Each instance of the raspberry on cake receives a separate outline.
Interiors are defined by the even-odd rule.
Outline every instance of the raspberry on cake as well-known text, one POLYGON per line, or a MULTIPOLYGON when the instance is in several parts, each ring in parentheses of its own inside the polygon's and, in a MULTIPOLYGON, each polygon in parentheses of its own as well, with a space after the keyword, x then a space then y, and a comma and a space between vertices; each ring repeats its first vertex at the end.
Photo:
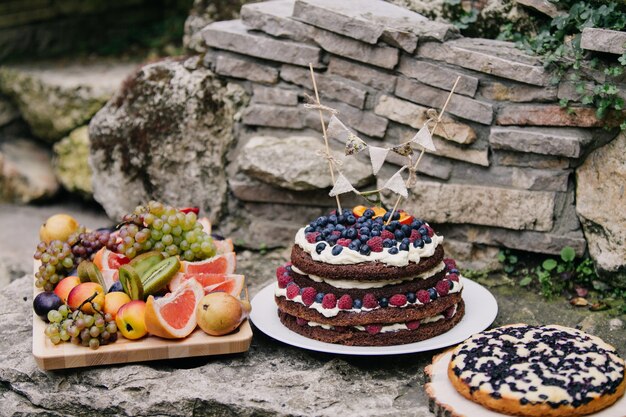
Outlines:
POLYGON ((444 261, 443 238, 435 233, 428 224, 402 211, 391 215, 380 207, 370 208, 359 206, 351 210, 335 211, 314 220, 297 232, 291 255, 292 267, 278 267, 275 296, 281 322, 293 331, 317 340, 348 345, 377 346, 410 343, 433 337, 447 331, 458 323, 464 315, 464 305, 461 295, 464 284, 451 276, 451 269, 457 265, 451 260, 444 261))
POLYGON ((617 354, 615 349, 598 338, 575 329, 554 325, 536 326, 514 324, 476 334, 453 350, 448 369, 448 377, 458 392, 468 399, 495 411, 518 416, 539 417, 555 417, 562 416, 575 417, 593 413, 609 406, 622 396, 626 388, 624 373, 624 362, 617 354))

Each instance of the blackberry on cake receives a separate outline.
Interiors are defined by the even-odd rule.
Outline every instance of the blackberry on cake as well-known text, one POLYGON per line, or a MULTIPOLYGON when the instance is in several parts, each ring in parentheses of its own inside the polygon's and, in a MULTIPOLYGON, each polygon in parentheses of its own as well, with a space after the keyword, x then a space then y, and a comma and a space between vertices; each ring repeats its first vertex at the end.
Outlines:
POLYGON ((464 315, 464 303, 461 297, 463 286, 459 279, 455 261, 444 258, 442 239, 427 223, 403 211, 396 212, 392 215, 383 208, 359 206, 339 213, 335 210, 312 221, 297 232, 292 250, 290 267, 282 266, 277 269, 277 281, 275 297, 281 322, 290 329, 307 337, 326 342, 348 345, 379 346, 411 343, 439 335, 454 327, 464 315))

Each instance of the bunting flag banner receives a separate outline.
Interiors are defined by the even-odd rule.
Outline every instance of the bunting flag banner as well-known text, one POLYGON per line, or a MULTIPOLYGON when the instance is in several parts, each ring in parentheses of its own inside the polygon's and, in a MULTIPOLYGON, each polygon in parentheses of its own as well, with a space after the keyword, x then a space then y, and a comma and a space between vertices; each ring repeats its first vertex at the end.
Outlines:
POLYGON ((373 173, 375 175, 377 174, 384 163, 387 155, 390 149, 372 146, 368 146, 369 150, 373 173))
POLYGON ((328 137, 338 140, 345 143, 345 155, 353 155, 363 150, 368 146, 365 142, 346 127, 337 117, 333 115, 328 125, 327 132, 328 137))
POLYGON ((436 151, 432 138, 432 136, 426 123, 415 135, 411 141, 422 146, 423 148, 432 152, 436 151))
POLYGON ((348 180, 342 173, 339 173, 337 178, 333 187, 329 193, 329 196, 334 197, 340 194, 351 192, 355 192, 356 190, 348 180))
POLYGON ((403 156, 408 157, 413 155, 413 150, 409 141, 405 143, 392 147, 391 150, 393 152, 403 156))
POLYGON ((400 195, 405 198, 409 197, 408 196, 408 191, 405 183, 401 175, 402 171, 407 167, 403 167, 398 171, 384 184, 383 189, 388 189, 393 192, 400 195))

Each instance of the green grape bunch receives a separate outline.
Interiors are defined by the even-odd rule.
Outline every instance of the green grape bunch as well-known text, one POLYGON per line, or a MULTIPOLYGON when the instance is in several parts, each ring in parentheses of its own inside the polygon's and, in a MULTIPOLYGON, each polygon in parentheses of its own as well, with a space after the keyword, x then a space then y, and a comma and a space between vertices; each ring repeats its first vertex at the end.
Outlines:
POLYGON ((35 284, 37 288, 41 288, 47 291, 52 291, 58 282, 66 276, 84 260, 91 260, 97 251, 116 239, 108 230, 99 230, 87 232, 85 226, 80 226, 76 232, 69 236, 67 241, 54 240, 48 243, 42 242, 38 244, 33 258, 42 262, 34 276, 36 280, 35 284))
POLYGON ((115 342, 118 338, 116 322, 110 313, 97 312, 93 314, 88 314, 78 310, 72 312, 67 305, 61 305, 58 310, 49 310, 48 317, 49 323, 45 330, 45 334, 54 345, 69 341, 74 344, 95 349, 102 345, 106 345, 115 342))
POLYGON ((178 209, 155 201, 151 201, 145 206, 138 206, 132 214, 124 216, 119 232, 117 241, 108 245, 108 249, 126 256, 131 259, 142 253, 150 251, 161 251, 165 257, 178 256, 188 261, 202 260, 216 255, 216 248, 210 235, 203 230, 202 224, 198 221, 196 213, 192 212, 185 213, 178 209))

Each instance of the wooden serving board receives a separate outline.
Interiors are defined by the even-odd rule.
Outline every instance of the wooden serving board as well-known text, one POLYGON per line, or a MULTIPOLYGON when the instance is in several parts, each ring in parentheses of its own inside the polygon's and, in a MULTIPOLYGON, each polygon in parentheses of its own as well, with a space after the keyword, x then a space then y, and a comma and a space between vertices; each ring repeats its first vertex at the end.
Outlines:
MULTIPOLYGON (((164 339, 154 336, 148 336, 138 340, 130 340, 123 338, 119 333, 117 341, 111 344, 102 346, 95 350, 68 342, 63 342, 55 346, 45 335, 46 323, 33 312, 33 341, 32 350, 35 360, 39 367, 45 370, 62 369, 111 364, 116 364, 146 361, 227 354, 244 352, 249 349, 253 335, 249 320, 245 320, 236 331, 228 335, 218 337, 208 335, 198 327, 188 338, 172 340, 164 339)), ((35 296, 42 291, 33 286, 35 296)), ((244 288, 244 298, 248 298, 247 289, 244 288)), ((38 268, 37 261, 34 270, 38 268)))

